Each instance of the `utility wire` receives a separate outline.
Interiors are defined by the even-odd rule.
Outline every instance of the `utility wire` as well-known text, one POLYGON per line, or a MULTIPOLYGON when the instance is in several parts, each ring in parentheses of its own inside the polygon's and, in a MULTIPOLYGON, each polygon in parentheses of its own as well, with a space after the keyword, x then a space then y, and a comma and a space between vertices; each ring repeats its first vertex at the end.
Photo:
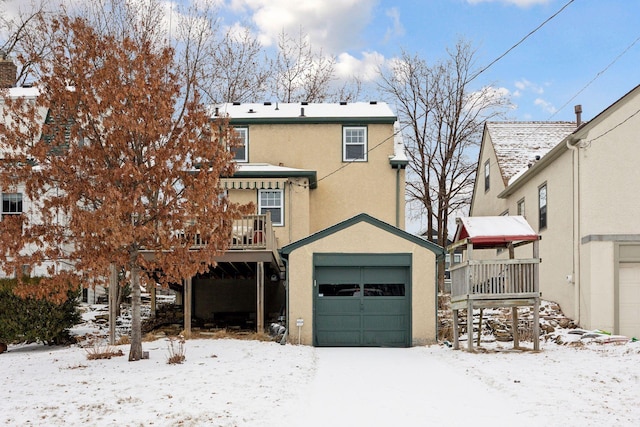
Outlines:
POLYGON ((548 18, 537 27, 531 31, 519 41, 512 46, 506 51, 486 66, 473 75, 467 82, 468 84, 500 60, 517 47, 546 24, 558 15, 572 3, 575 1, 573 0, 569 0, 564 6, 551 16, 548 18))

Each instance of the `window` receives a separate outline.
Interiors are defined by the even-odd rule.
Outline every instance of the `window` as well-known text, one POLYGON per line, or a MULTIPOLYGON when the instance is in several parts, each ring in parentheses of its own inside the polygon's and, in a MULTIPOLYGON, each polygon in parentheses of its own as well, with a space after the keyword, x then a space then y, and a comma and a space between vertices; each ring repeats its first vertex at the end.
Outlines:
POLYGON ((270 211, 272 224, 276 226, 280 226, 284 225, 283 206, 283 194, 282 190, 259 190, 259 214, 263 215, 270 211))
POLYGON ((230 149, 234 154, 234 160, 237 162, 248 162, 248 128, 234 128, 237 137, 237 141, 238 145, 230 149))
POLYGON ((525 217, 525 202, 524 198, 517 202, 517 215, 525 217))
POLYGON ((490 163, 488 159, 484 164, 484 188, 485 192, 489 190, 490 188, 490 163))
POLYGON ((20 214, 23 212, 23 208, 22 193, 2 193, 2 215, 11 214, 20 214))
POLYGON ((545 182, 539 189, 539 231, 547 227, 547 186, 545 182))
POLYGON ((343 127, 343 161, 367 161, 367 127, 362 126, 343 127))

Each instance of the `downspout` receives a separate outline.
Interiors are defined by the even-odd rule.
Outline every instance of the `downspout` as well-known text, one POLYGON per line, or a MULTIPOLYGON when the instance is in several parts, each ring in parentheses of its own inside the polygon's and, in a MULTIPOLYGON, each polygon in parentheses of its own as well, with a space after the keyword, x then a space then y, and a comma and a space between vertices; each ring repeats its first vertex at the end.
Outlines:
POLYGON ((580 170, 579 139, 572 139, 571 137, 566 140, 566 147, 573 152, 572 161, 572 175, 573 181, 572 189, 573 195, 572 199, 573 207, 573 255, 573 282, 575 286, 574 292, 576 301, 575 305, 576 321, 577 325, 581 323, 581 246, 580 242, 581 230, 581 223, 580 219, 581 215, 580 196, 580 170))
POLYGON ((400 228, 400 171, 401 169, 399 165, 396 170, 396 215, 395 226, 399 228, 400 228))
POLYGON ((280 253, 280 257, 285 265, 285 278, 284 282, 285 290, 285 331, 282 338, 280 342, 281 345, 285 345, 287 341, 289 330, 289 282, 288 259, 284 257, 280 253))

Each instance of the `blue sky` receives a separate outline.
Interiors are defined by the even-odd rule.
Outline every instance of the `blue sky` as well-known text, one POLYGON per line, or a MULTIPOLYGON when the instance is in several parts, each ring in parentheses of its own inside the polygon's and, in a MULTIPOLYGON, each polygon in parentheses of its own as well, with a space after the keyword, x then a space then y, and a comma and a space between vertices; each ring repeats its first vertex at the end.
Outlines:
MULTIPOLYGON (((225 25, 249 24, 266 46, 275 42, 276 35, 283 30, 295 34, 301 27, 310 37, 313 45, 338 57, 338 70, 345 75, 356 74, 369 77, 377 65, 398 55, 401 49, 418 54, 429 62, 444 58, 446 47, 452 47, 461 36, 471 42, 476 49, 477 68, 481 68, 493 61, 539 25, 567 4, 569 0, 252 0, 231 0, 223 3, 222 10, 225 25)), ((475 80, 473 86, 492 84, 508 91, 516 107, 508 116, 515 120, 574 120, 574 104, 583 104, 583 119, 591 118, 640 83, 640 40, 616 60, 640 35, 640 0, 574 0, 559 14, 475 80), (613 64, 578 95, 580 91, 614 60, 613 64)))

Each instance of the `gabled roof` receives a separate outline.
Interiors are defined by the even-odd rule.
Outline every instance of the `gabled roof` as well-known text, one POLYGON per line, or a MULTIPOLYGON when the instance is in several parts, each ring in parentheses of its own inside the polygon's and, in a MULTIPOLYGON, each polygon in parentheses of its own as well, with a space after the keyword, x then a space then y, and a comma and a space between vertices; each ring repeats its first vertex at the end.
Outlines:
POLYGON ((287 259, 289 254, 295 250, 306 245, 343 230, 356 224, 362 222, 367 223, 432 251, 439 257, 444 256, 444 249, 436 244, 404 231, 364 213, 355 216, 311 235, 302 239, 285 246, 280 249, 280 253, 283 258, 287 259))
POLYGON ((536 161, 536 156, 542 157, 567 136, 576 130, 576 124, 572 122, 486 122, 485 131, 490 136, 497 158, 503 181, 506 186, 512 177, 523 170, 536 161))
POLYGON ((538 234, 533 230, 524 217, 520 216, 486 216, 482 217, 465 217, 457 219, 457 227, 454 242, 458 242, 465 239, 470 242, 473 243, 474 247, 482 248, 501 247, 510 242, 519 242, 534 241, 539 239, 538 234))
POLYGON ((229 117, 231 125, 236 125, 256 123, 339 123, 385 123, 392 124, 398 119, 387 103, 381 102, 373 102, 309 103, 305 102, 291 103, 226 103, 213 106, 211 113, 212 117, 220 116, 229 117))

